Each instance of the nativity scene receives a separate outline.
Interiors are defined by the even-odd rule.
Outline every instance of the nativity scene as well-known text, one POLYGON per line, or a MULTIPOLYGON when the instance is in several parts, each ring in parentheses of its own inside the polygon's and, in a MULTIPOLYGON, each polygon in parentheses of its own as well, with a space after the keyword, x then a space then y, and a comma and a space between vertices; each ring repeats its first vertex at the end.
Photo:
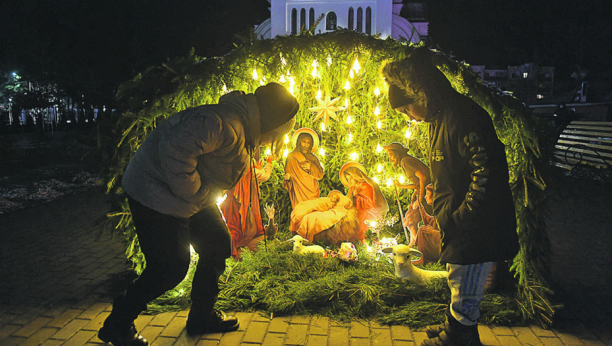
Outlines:
MULTIPOLYGON (((410 122, 389 105, 388 86, 380 71, 389 60, 400 61, 417 48, 403 43, 362 35, 348 30, 319 35, 296 35, 249 43, 221 59, 208 59, 192 56, 167 62, 168 68, 152 69, 121 88, 119 96, 129 110, 118 122, 118 148, 109 174, 108 187, 120 200, 116 211, 108 215, 116 225, 112 231, 126 237, 128 258, 139 275, 147 265, 141 253, 128 206, 119 183, 126 164, 149 132, 170 115, 187 108, 217 103, 220 97, 239 90, 250 93, 271 82, 281 84, 299 103, 294 126, 283 133, 285 141, 262 147, 251 138, 244 139, 265 153, 263 162, 250 153, 250 167, 230 190, 211 192, 210 199, 217 201, 233 241, 234 258, 228 259, 225 272, 220 275, 217 308, 234 311, 258 311, 278 315, 309 313, 348 318, 374 318, 382 324, 407 324, 416 328, 444 321, 450 290, 444 281, 435 279, 440 273, 426 276, 435 278, 407 282, 396 274, 425 264, 428 270, 447 274, 440 260, 441 234, 432 210, 436 192, 430 176, 429 132, 426 124, 410 122), (153 81, 168 88, 146 88, 153 81), (307 251, 305 247, 317 245, 324 251, 307 251), (392 258, 400 255, 410 260, 400 263, 392 258), (149 93, 143 90, 166 90, 149 93)), ((505 290, 486 294, 480 319, 483 323, 516 323, 536 320, 545 326, 555 313, 540 272, 546 252, 546 238, 538 211, 545 186, 538 172, 537 144, 527 109, 518 101, 485 85, 463 64, 438 51, 430 51, 432 60, 453 88, 487 110, 507 153, 521 249, 518 256, 497 266, 499 281, 506 280, 505 290)), ((192 267, 183 282, 147 307, 151 313, 190 308, 189 294, 199 254, 193 252, 192 267)))

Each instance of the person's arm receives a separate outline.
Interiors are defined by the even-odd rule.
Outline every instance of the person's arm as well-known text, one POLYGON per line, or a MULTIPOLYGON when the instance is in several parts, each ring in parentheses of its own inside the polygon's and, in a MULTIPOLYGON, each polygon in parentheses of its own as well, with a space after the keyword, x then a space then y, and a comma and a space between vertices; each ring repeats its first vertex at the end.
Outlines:
POLYGON ((223 141, 221 120, 216 116, 203 117, 196 114, 178 123, 171 128, 170 134, 165 136, 159 143, 160 165, 164 179, 176 196, 185 200, 189 200, 206 189, 202 189, 200 176, 196 168, 198 157, 218 149, 223 141))
POLYGON ((453 212, 452 216, 455 223, 459 228, 464 229, 469 228, 476 218, 479 213, 481 202, 484 198, 486 191, 487 178, 489 174, 489 163, 486 149, 482 144, 480 139, 476 132, 471 132, 463 138, 463 145, 460 144, 460 151, 465 156, 469 157, 469 165, 473 168, 470 181, 466 181, 466 184, 469 184, 469 188, 462 203, 457 210, 453 212))
POLYGON ((315 155, 311 153, 306 153, 308 154, 304 154, 305 158, 311 163, 310 168, 310 175, 317 180, 321 180, 323 177, 324 173, 323 168, 320 163, 318 159, 315 155))
POLYGON ((273 169, 273 165, 271 164, 267 164, 262 168, 264 169, 259 169, 255 168, 256 178, 257 182, 259 183, 267 181, 270 177, 273 169))
POLYGON ((419 180, 419 202, 422 202, 425 196, 425 185, 427 177, 424 173, 419 170, 418 169, 415 173, 416 176, 419 180))
POLYGON ((405 184, 401 184, 398 180, 394 179, 393 181, 396 187, 404 189, 416 189, 417 185, 413 183, 405 184))

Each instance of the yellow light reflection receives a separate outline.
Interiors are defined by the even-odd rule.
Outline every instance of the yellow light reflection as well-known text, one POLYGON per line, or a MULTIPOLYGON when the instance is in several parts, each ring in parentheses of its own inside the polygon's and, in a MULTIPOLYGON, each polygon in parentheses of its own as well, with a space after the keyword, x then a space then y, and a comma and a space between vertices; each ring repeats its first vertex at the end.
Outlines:
POLYGON ((361 68, 360 64, 359 63, 358 59, 356 59, 353 65, 352 69, 357 73, 359 73, 359 72, 361 68))

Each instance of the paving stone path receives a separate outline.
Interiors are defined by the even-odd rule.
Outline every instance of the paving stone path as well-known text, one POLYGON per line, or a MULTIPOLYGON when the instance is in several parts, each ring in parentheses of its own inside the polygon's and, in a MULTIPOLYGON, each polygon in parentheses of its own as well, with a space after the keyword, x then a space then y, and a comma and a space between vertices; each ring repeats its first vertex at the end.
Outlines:
MULTIPOLYGON (((123 288, 116 285, 129 279, 129 267, 125 260, 124 247, 120 239, 113 239, 106 233, 98 240, 104 215, 111 208, 108 198, 98 188, 44 204, 0 216, 0 345, 93 345, 102 343, 97 337, 97 331, 110 312, 112 298, 123 288)), ((419 345, 425 336, 425 332, 402 326, 388 326, 365 320, 348 323, 339 323, 324 317, 299 316, 267 318, 257 313, 237 313, 242 325, 238 331, 222 334, 209 334, 198 337, 188 336, 185 331, 186 311, 141 316, 136 321, 137 327, 152 345, 279 345, 345 346, 377 345, 402 346, 419 345)), ((611 297, 600 289, 595 297, 587 292, 567 290, 565 298, 566 307, 558 313, 553 330, 544 330, 534 325, 514 327, 496 326, 479 326, 481 337, 484 345, 612 345, 611 297)), ((557 247, 565 247, 563 239, 556 238, 557 247)), ((579 261, 579 255, 570 259, 579 261)))

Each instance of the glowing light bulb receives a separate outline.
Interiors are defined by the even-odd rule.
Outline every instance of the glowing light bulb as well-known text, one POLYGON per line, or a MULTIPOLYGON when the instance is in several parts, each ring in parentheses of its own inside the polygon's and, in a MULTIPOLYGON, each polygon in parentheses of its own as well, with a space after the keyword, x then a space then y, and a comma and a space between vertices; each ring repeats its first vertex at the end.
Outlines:
POLYGON ((294 95, 294 91, 295 81, 293 77, 289 77, 290 85, 289 92, 293 95, 294 95))
POLYGON ((382 164, 379 163, 377 167, 377 171, 378 173, 382 172, 383 167, 382 164))
POLYGON ((287 62, 283 56, 282 55, 281 53, 280 56, 281 62, 283 66, 286 66, 287 62))
POLYGON ((387 186, 389 187, 393 186, 393 182, 391 178, 389 178, 386 183, 387 186))
POLYGON ((320 127, 321 129, 321 131, 325 131, 326 127, 325 129, 325 124, 326 123, 322 122, 320 127))
POLYGON ((379 97, 378 96, 380 95, 380 90, 377 86, 374 91, 375 96, 379 97))
POLYGON ((360 64, 359 63, 358 59, 356 59, 353 65, 352 69, 357 73, 359 73, 359 72, 361 68, 360 64))
POLYGON ((374 111, 374 113, 377 117, 380 113, 380 109, 379 106, 377 106, 374 111))
POLYGON ((410 139, 412 134, 412 131, 409 129, 407 129, 405 136, 406 138, 410 139))
POLYGON ((285 83, 286 81, 286 79, 284 75, 281 75, 281 76, 279 80, 281 83, 285 83))
POLYGON ((325 156, 325 151, 323 147, 322 146, 319 150, 319 155, 321 156, 325 156))
POLYGON ((383 148, 379 145, 381 144, 377 143, 376 152, 380 153, 380 151, 381 153, 383 148))
POLYGON ((272 152, 270 148, 267 148, 266 152, 265 153, 266 156, 270 156, 272 152))
POLYGON ((405 179, 403 175, 399 175, 398 180, 402 185, 405 181, 405 179))
POLYGON ((256 80, 258 79, 258 74, 256 69, 254 69, 253 72, 253 79, 256 80))
POLYGON ((368 245, 367 248, 366 247, 368 253, 372 253, 374 251, 372 247, 368 245))
POLYGON ((360 158, 359 157, 358 153, 354 152, 353 152, 350 156, 352 160, 356 161, 360 158))
POLYGON ((223 194, 225 195, 223 195, 219 197, 218 196, 216 203, 218 207, 225 199, 226 199, 227 195, 223 194))
POLYGON ((351 124, 353 120, 351 116, 349 114, 347 117, 346 123, 350 125, 351 124))
POLYGON ((224 82, 222 89, 222 92, 225 93, 229 92, 228 91, 227 87, 226 86, 224 82))
POLYGON ((320 99, 322 98, 322 94, 320 89, 319 89, 316 96, 318 98, 316 99, 320 99))
POLYGON ((380 129, 382 128, 382 122, 379 120, 377 124, 377 128, 380 129))
POLYGON ((285 134, 285 136, 284 143, 287 144, 289 143, 289 138, 288 134, 285 134))
POLYGON ((351 87, 350 82, 347 80, 344 86, 345 91, 346 90, 349 90, 351 87))
POLYGON ((285 149, 283 153, 283 157, 285 158, 287 157, 289 153, 288 149, 285 149))
POLYGON ((330 56, 327 57, 327 62, 328 66, 331 66, 333 62, 332 59, 332 57, 330 56))
POLYGON ((373 177, 375 178, 371 178, 378 184, 380 184, 380 181, 378 177, 373 177))

